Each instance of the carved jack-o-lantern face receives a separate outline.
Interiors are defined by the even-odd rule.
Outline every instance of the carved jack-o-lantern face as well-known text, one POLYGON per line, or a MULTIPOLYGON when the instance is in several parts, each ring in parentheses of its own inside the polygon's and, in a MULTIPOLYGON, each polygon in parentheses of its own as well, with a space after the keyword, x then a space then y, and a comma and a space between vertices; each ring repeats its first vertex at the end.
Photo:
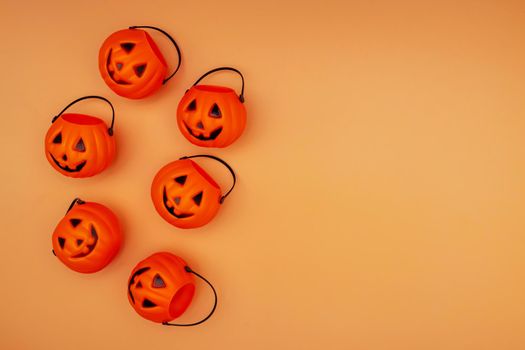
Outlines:
POLYGON ((183 135, 191 142, 199 146, 210 147, 226 147, 235 141, 242 133, 245 127, 246 121, 246 110, 234 90, 225 87, 204 85, 196 85, 186 92, 179 104, 177 112, 177 120, 179 128, 183 135))
POLYGON ((77 205, 72 207, 56 227, 52 237, 53 251, 58 258, 67 266, 76 271, 86 273, 90 273, 98 271, 104 267, 111 261, 118 251, 121 245, 122 237, 118 220, 114 214, 106 207, 97 203, 79 201, 77 205))
POLYGON ((108 167, 113 161, 115 154, 115 142, 114 137, 109 135, 106 124, 100 119, 95 117, 79 114, 63 114, 52 124, 47 133, 45 139, 45 147, 46 157, 51 165, 59 172, 66 176, 78 178, 85 177, 89 177, 99 173, 108 167))
POLYGON ((143 317, 154 322, 168 322, 180 316, 187 308, 191 303, 195 290, 194 279, 192 275, 185 270, 186 262, 179 257, 169 253, 163 252, 154 254, 141 262, 134 268, 128 281, 128 299, 133 308, 143 317))
POLYGON ((206 224, 215 216, 220 206, 221 190, 217 184, 200 166, 190 159, 182 159, 174 162, 170 163, 161 169, 154 178, 151 189, 151 194, 154 205, 159 214, 167 221, 173 225, 182 228, 195 228, 206 224))
POLYGON ((109 36, 104 42, 99 52, 99 69, 103 79, 114 92, 121 96, 134 99, 138 99, 143 98, 153 93, 161 87, 165 78, 168 69, 166 61, 155 43, 151 37, 146 31, 139 29, 124 29, 116 32, 109 36))
POLYGON ((244 130, 246 122, 246 110, 244 106, 244 77, 240 71, 231 67, 220 67, 209 71, 199 78, 189 90, 187 90, 179 103, 177 111, 177 120, 178 126, 182 134, 191 142, 196 145, 204 147, 215 147, 220 148, 228 146, 240 137, 244 130), (201 80, 207 76, 218 71, 232 71, 238 74, 242 80, 242 86, 240 96, 232 89, 227 87, 210 85, 197 85, 201 80))
POLYGON ((140 61, 133 65, 130 64, 126 65, 124 63, 131 60, 131 57, 126 57, 132 55, 136 45, 135 43, 125 42, 120 44, 120 50, 116 49, 115 53, 111 48, 106 59, 106 68, 112 81, 120 85, 131 85, 133 80, 138 80, 142 78, 147 67, 147 62, 140 62, 140 61))

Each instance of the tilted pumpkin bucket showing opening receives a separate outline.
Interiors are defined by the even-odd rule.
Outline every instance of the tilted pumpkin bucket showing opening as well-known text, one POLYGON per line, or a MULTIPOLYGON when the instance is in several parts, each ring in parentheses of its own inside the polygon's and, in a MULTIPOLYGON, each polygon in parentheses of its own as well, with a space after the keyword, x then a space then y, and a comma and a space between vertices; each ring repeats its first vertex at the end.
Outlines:
POLYGON ((211 317, 217 307, 217 294, 212 284, 205 278, 191 269, 183 259, 173 254, 166 252, 158 252, 138 263, 132 271, 127 283, 128 299, 131 305, 138 314, 148 320, 170 326, 193 326, 203 323, 211 317), (185 324, 173 324, 169 322, 181 316, 191 304, 195 291, 195 276, 201 279, 211 288, 214 295, 214 302, 211 312, 204 318, 197 322, 185 324))
POLYGON ((162 29, 150 26, 133 26, 113 33, 105 40, 100 49, 98 61, 100 74, 107 85, 118 95, 132 99, 142 99, 154 93, 170 80, 179 70, 181 63, 181 51, 175 40, 166 32, 162 29), (174 46, 178 55, 178 62, 174 71, 167 78, 168 66, 164 57, 152 37, 144 29, 151 29, 159 32, 166 36, 174 46))

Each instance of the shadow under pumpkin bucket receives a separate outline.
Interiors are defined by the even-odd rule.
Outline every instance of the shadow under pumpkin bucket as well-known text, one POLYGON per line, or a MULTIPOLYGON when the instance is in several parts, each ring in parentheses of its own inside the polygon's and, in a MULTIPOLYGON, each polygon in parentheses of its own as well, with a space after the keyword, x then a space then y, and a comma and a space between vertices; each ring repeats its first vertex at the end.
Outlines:
POLYGON ((68 177, 79 178, 91 177, 105 170, 115 159, 116 147, 113 132, 115 114, 113 106, 109 100, 100 96, 85 96, 72 102, 53 118, 52 123, 45 137, 45 155, 52 167, 60 173, 68 177), (99 99, 108 103, 112 111, 112 120, 109 128, 101 118, 83 114, 64 113, 71 105, 86 99, 99 99))
POLYGON ((154 93, 174 76, 181 66, 181 52, 175 40, 164 30, 150 26, 133 26, 113 33, 105 40, 100 49, 98 61, 100 74, 107 85, 118 95, 132 99, 142 99, 154 93), (174 46, 178 55, 178 63, 174 71, 167 78, 168 65, 157 45, 150 35, 141 28, 155 30, 166 36, 174 46))
POLYGON ((166 165, 158 171, 151 185, 151 197, 156 210, 165 221, 179 228, 196 228, 205 225, 214 218, 224 200, 232 191, 236 182, 236 175, 232 168, 224 161, 217 157, 209 155, 196 155, 183 157, 166 165), (219 186, 213 178, 202 168, 190 158, 209 158, 217 161, 224 165, 232 175, 233 181, 232 187, 223 196, 219 186))
POLYGON ((201 275, 192 270, 182 258, 167 252, 160 252, 152 255, 137 264, 131 273, 128 283, 128 299, 131 305, 138 314, 148 320, 170 326, 194 326, 202 323, 211 317, 217 307, 217 294, 211 283, 201 275), (203 280, 212 289, 214 296, 214 304, 210 313, 204 318, 197 322, 186 324, 173 324, 169 322, 181 316, 191 304, 195 291, 195 276, 203 280))

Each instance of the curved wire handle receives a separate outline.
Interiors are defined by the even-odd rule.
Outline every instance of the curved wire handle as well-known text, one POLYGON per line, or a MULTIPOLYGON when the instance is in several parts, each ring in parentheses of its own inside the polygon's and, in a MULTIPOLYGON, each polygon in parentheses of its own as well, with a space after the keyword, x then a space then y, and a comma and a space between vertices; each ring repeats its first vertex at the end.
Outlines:
POLYGON ((75 204, 76 204, 80 205, 85 204, 85 203, 86 202, 81 199, 77 197, 77 198, 74 199, 70 205, 67 211, 66 210, 66 214, 72 209, 75 204))
POLYGON ((212 284, 205 278, 201 275, 194 271, 188 266, 184 266, 186 272, 194 274, 208 284, 211 288, 213 292, 214 296, 214 303, 213 307, 211 311, 206 317, 199 321, 193 323, 187 324, 175 324, 167 322, 163 322, 162 324, 168 326, 173 326, 184 327, 195 326, 205 322, 206 321, 212 316, 216 309, 218 299, 216 291, 212 284))
POLYGON ((234 171, 228 163, 227 163, 223 160, 215 156, 201 154, 203 155, 184 156, 180 158, 180 160, 185 159, 196 158, 200 157, 213 159, 223 164, 230 172, 233 178, 233 183, 231 188, 227 191, 225 195, 221 196, 219 203, 222 204, 227 196, 231 193, 235 186, 236 182, 236 176, 234 171))
POLYGON ((130 26, 129 29, 141 29, 139 28, 152 29, 158 31, 165 35, 172 43, 175 47, 178 55, 178 63, 176 68, 174 72, 162 81, 164 85, 167 82, 176 74, 180 67, 182 62, 182 58, 181 51, 175 40, 166 32, 163 30, 159 28, 151 26, 130 26))
POLYGON ((52 122, 53 123, 70 107, 80 101, 88 99, 98 99, 102 100, 106 102, 110 105, 112 112, 112 118, 110 127, 108 129, 108 134, 113 137, 113 132, 115 117, 115 112, 114 108, 112 104, 109 100, 104 97, 95 95, 90 95, 88 96, 80 97, 69 104, 59 113, 55 116, 53 117, 52 122))
POLYGON ((241 92, 239 96, 239 99, 243 104, 245 100, 244 97, 244 90, 245 84, 244 77, 240 71, 232 67, 220 67, 211 70, 206 73, 199 78, 193 85, 194 86, 195 86, 203 79, 209 75, 218 71, 221 71, 226 70, 235 72, 239 74, 241 78, 242 82, 241 92))

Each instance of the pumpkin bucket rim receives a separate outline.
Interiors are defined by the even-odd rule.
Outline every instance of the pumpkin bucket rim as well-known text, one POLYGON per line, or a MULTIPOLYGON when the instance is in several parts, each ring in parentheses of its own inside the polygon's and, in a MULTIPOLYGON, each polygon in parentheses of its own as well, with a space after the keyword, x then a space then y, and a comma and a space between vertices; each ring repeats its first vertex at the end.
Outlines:
POLYGON ((100 118, 84 114, 72 113, 65 113, 60 116, 60 118, 66 122, 77 125, 88 126, 92 126, 105 125, 105 122, 101 119, 100 118))
POLYGON ((190 159, 187 160, 189 160, 192 167, 208 182, 214 187, 218 189, 222 194, 222 190, 221 188, 216 181, 212 178, 210 174, 203 169, 199 164, 194 161, 190 159))
POLYGON ((194 282, 188 282, 183 285, 179 287, 175 293, 171 296, 170 302, 168 306, 168 311, 171 319, 167 321, 170 321, 179 317, 187 310, 192 302, 195 292, 196 288, 194 282))
POLYGON ((202 85, 196 85, 191 88, 193 88, 200 91, 216 93, 232 93, 236 94, 235 90, 231 88, 223 86, 215 85, 208 85, 204 84, 202 85))

